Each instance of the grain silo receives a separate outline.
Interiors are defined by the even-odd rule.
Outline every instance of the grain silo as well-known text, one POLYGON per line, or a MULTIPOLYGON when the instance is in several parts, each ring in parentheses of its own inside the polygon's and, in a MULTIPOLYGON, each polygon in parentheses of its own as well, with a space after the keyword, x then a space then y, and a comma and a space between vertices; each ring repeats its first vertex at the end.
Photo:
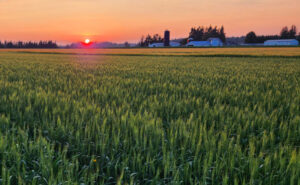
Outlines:
POLYGON ((170 31, 166 30, 164 34, 164 46, 166 47, 170 46, 170 31))

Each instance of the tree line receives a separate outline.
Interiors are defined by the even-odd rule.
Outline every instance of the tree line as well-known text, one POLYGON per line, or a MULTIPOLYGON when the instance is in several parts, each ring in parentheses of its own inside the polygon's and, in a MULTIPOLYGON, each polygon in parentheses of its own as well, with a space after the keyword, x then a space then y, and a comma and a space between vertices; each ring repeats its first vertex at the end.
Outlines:
POLYGON ((33 42, 32 41, 26 42, 19 41, 17 42, 8 41, 2 42, 0 40, 0 48, 58 48, 58 45, 54 42, 50 40, 51 41, 47 41, 33 42))
MULTIPOLYGON (((225 43, 226 41, 225 30, 223 26, 221 26, 221 28, 209 26, 209 27, 200 26, 198 27, 192 27, 190 31, 189 36, 188 38, 182 39, 181 44, 184 45, 187 43, 188 39, 192 39, 195 41, 205 41, 211 37, 218 38, 223 42, 225 43)), ((138 45, 141 47, 146 47, 150 44, 164 41, 164 38, 159 35, 160 34, 155 34, 152 36, 148 34, 145 38, 143 35, 138 45)))
POLYGON ((226 38, 224 30, 224 27, 218 28, 217 26, 213 27, 212 26, 206 27, 201 26, 197 28, 191 28, 191 30, 189 34, 189 38, 191 38, 196 41, 205 41, 210 38, 218 38, 224 42, 224 43, 226 42, 226 38))
POLYGON ((246 36, 245 41, 245 43, 253 44, 258 43, 263 43, 267 40, 286 39, 298 39, 300 42, 300 32, 297 36, 297 29, 295 25, 292 25, 290 29, 287 26, 283 27, 279 35, 266 35, 257 36, 255 32, 253 31, 249 32, 246 36))
POLYGON ((163 42, 164 40, 159 34, 155 34, 152 36, 148 34, 145 38, 143 35, 139 43, 137 44, 141 47, 148 47, 149 44, 163 42))

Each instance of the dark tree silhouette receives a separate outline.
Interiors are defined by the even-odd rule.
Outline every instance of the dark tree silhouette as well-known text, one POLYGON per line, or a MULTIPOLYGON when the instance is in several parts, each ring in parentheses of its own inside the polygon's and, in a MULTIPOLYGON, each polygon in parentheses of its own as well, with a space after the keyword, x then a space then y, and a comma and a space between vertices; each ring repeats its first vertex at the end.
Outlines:
POLYGON ((28 41, 30 42, 24 42, 20 41, 16 42, 8 41, 3 42, 5 43, 0 42, 0 48, 58 48, 57 44, 55 42, 51 41, 41 41, 37 43, 38 42, 34 42, 28 41))
POLYGON ((224 26, 222 25, 221 29, 220 30, 220 39, 223 40, 221 41, 225 43, 226 42, 226 38, 224 26))
POLYGON ((130 46, 130 45, 127 41, 124 43, 124 47, 129 48, 130 46))
POLYGON ((290 33, 287 26, 286 26, 282 28, 280 35, 282 39, 288 39, 290 35, 290 33))
POLYGON ((217 27, 218 26, 212 27, 213 26, 206 27, 200 26, 197 28, 193 27, 190 32, 189 34, 189 38, 191 38, 196 41, 204 41, 212 37, 220 38, 223 42, 226 42, 226 38, 223 25, 219 30, 217 27))
POLYGON ((142 47, 147 47, 149 44, 162 42, 165 40, 158 34, 155 34, 152 36, 148 34, 146 37, 146 39, 143 35, 139 43, 139 46, 142 47))
POLYGON ((280 35, 271 35, 263 36, 265 35, 259 36, 253 35, 256 33, 249 32, 246 37, 245 42, 246 43, 263 43, 267 40, 282 39, 297 39, 296 32, 297 34, 297 30, 296 26, 292 25, 290 31, 287 26, 283 27, 280 33, 280 35))
POLYGON ((189 34, 189 38, 193 38, 191 39, 198 41, 202 41, 204 36, 204 34, 205 32, 203 27, 199 27, 197 28, 191 28, 191 30, 189 34))
POLYGON ((295 38, 297 33, 297 29, 295 25, 292 25, 290 30, 289 31, 289 37, 291 38, 295 38))
POLYGON ((250 32, 246 35, 245 42, 248 43, 256 43, 257 41, 257 37, 255 33, 255 32, 252 31, 250 32))

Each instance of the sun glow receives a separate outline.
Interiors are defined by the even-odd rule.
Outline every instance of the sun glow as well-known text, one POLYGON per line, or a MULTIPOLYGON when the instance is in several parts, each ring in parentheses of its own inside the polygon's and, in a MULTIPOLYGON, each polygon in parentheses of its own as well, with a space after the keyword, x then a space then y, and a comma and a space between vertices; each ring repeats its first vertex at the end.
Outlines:
POLYGON ((89 44, 90 43, 90 39, 85 39, 85 44, 89 44))

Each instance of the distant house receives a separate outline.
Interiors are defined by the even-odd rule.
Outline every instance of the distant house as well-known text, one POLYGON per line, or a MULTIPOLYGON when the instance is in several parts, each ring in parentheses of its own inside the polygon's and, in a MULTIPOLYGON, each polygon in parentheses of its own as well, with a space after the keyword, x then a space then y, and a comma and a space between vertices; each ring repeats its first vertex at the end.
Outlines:
POLYGON ((179 47, 180 45, 180 43, 178 42, 170 41, 170 31, 166 30, 164 34, 164 37, 163 42, 159 43, 153 43, 148 45, 148 47, 152 48, 161 47, 179 47))
POLYGON ((264 46, 297 46, 299 45, 299 41, 295 39, 282 39, 278 40, 268 40, 264 42, 264 46))
POLYGON ((191 47, 218 47, 223 46, 223 42, 218 38, 210 38, 206 41, 193 41, 193 39, 191 38, 188 40, 188 44, 187 42, 186 46, 191 47))

